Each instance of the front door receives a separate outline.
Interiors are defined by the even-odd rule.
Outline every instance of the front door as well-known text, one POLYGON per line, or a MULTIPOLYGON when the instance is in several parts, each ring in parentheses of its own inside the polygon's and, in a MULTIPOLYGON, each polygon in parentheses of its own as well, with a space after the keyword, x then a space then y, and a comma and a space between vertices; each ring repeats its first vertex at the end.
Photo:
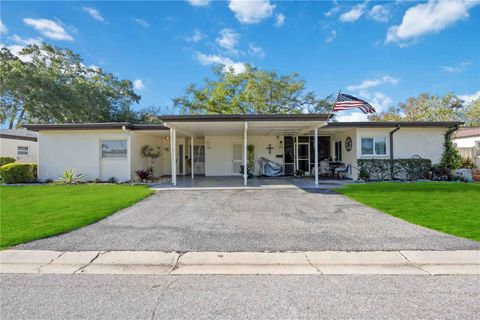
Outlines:
POLYGON ((205 149, 204 145, 195 145, 194 148, 194 173, 197 174, 205 174, 205 149))
POLYGON ((178 147, 177 166, 177 173, 180 174, 185 174, 184 169, 184 163, 185 159, 184 154, 184 146, 183 144, 179 144, 178 147))
POLYGON ((232 165, 232 174, 235 175, 240 175, 242 170, 241 171, 241 166, 243 166, 243 144, 241 143, 235 143, 233 144, 232 165))
POLYGON ((298 169, 303 171, 306 173, 304 174, 309 174, 310 168, 310 156, 309 158, 310 152, 310 144, 307 142, 299 142, 298 145, 298 169))

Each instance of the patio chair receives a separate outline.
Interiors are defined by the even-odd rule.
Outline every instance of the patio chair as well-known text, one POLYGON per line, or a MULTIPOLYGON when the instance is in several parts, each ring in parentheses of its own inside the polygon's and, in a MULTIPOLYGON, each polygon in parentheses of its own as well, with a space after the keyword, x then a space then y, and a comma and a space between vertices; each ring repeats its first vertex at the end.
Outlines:
POLYGON ((347 165, 340 166, 336 168, 335 169, 335 176, 339 179, 343 179, 347 174, 351 174, 351 165, 349 164, 347 165))
POLYGON ((319 167, 319 171, 321 176, 327 176, 329 175, 331 170, 328 159, 326 159, 321 161, 320 160, 319 167))

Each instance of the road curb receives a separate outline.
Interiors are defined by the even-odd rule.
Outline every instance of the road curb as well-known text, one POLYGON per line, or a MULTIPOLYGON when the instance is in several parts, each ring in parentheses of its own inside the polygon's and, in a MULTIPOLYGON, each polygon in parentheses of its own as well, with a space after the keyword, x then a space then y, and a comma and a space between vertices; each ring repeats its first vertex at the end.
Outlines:
POLYGON ((175 252, 143 251, 84 251, 74 252, 27 250, 8 250, 0 252, 0 273, 66 274, 147 274, 170 275, 205 274, 269 274, 273 275, 304 274, 331 275, 344 274, 448 275, 480 274, 480 250, 436 251, 370 251, 356 252, 346 251, 270 252, 189 252, 182 254, 175 252))

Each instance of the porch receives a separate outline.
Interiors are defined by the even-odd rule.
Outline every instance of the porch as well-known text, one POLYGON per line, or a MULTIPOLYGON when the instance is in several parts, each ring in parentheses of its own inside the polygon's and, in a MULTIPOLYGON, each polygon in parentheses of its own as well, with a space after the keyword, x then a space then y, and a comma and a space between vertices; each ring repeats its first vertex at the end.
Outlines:
POLYGON ((337 179, 319 178, 318 184, 315 183, 314 177, 304 177, 300 178, 286 177, 255 177, 248 180, 248 185, 244 186, 244 181, 242 176, 211 176, 197 175, 194 180, 189 176, 177 176, 176 186, 172 187, 171 179, 167 179, 163 182, 151 185, 153 189, 163 190, 172 188, 177 190, 188 189, 194 190, 197 189, 201 190, 218 189, 314 189, 337 188, 349 183, 355 183, 351 180, 345 179, 341 180, 337 179))

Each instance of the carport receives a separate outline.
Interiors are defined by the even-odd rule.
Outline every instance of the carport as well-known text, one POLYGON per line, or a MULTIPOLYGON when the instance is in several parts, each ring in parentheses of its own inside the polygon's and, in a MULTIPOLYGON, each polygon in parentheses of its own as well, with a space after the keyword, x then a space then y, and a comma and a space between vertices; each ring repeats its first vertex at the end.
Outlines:
MULTIPOLYGON (((314 171, 315 185, 319 184, 318 163, 318 129, 327 125, 329 116, 324 114, 285 114, 261 115, 184 115, 166 116, 162 117, 164 125, 170 129, 170 145, 172 181, 173 186, 177 186, 177 157, 176 142, 177 134, 190 139, 191 167, 191 179, 195 179, 194 164, 194 141, 198 138, 204 138, 208 136, 224 137, 233 136, 242 136, 242 152, 243 168, 247 168, 247 147, 249 143, 249 139, 253 137, 264 137, 293 136, 295 140, 294 162, 295 168, 298 168, 298 137, 302 135, 313 135, 315 141, 314 145, 315 149, 314 171)), ((248 175, 247 170, 243 170, 243 184, 247 187, 248 175)))

